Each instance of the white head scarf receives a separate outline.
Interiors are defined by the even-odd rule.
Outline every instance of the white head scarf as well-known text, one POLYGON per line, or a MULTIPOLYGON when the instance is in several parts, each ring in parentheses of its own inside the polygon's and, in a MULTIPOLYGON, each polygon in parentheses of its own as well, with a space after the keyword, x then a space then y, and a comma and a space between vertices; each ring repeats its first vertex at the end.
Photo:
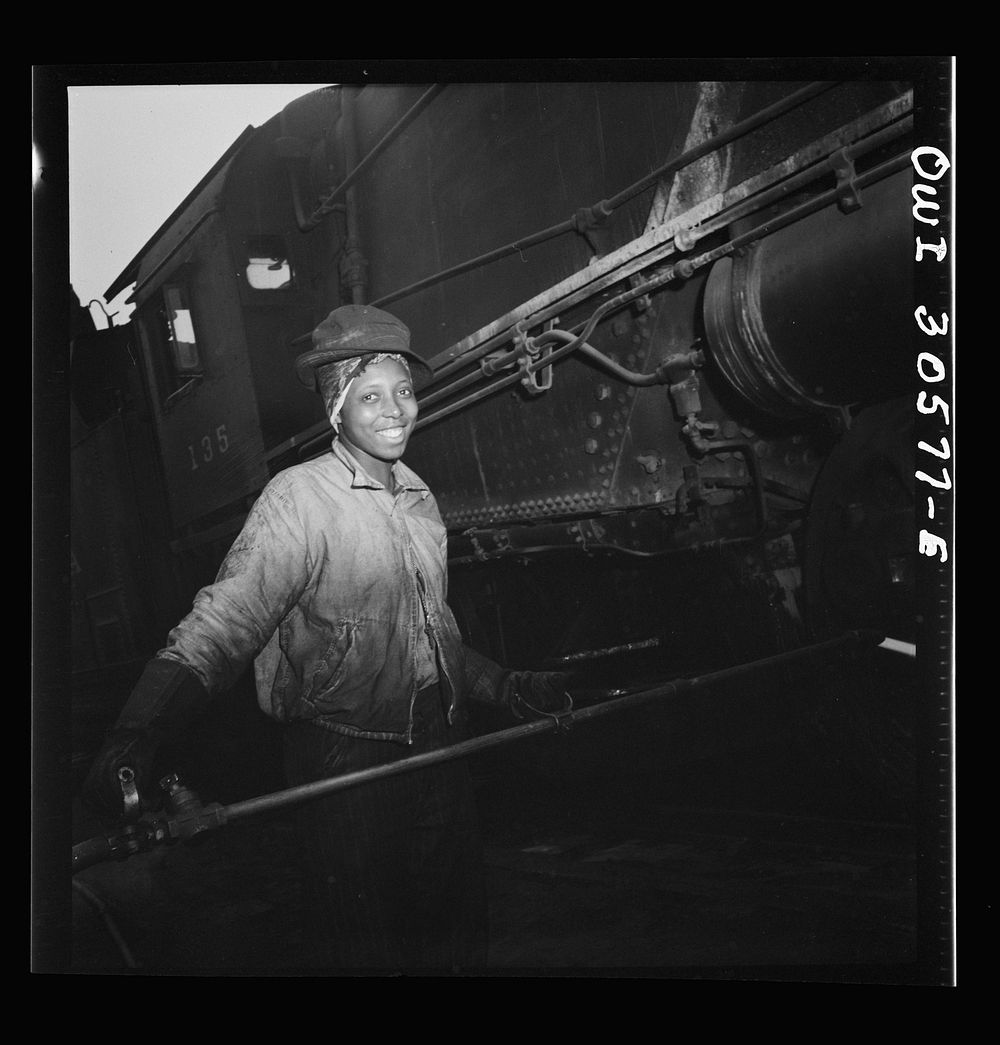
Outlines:
POLYGON ((396 353, 376 353, 368 355, 359 356, 336 362, 324 367, 320 375, 320 385, 330 420, 334 430, 338 432, 341 421, 340 414, 352 383, 365 369, 386 359, 391 359, 401 363, 409 376, 411 370, 405 357, 396 353))

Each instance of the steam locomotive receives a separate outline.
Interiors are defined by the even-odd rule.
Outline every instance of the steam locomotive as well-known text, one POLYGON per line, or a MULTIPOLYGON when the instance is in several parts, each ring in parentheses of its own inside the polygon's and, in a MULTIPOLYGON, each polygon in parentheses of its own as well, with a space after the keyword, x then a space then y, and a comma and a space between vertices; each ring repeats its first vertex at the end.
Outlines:
MULTIPOLYGON (((562 668, 589 689, 623 688, 761 658, 849 628, 873 628, 904 643, 916 642, 918 556, 915 536, 912 150, 918 143, 913 83, 875 78, 834 82, 537 82, 345 85, 314 91, 238 137, 108 289, 107 301, 133 285, 131 322, 98 331, 78 303, 72 350, 72 643, 75 763, 84 768, 138 672, 216 569, 262 487, 276 472, 328 449, 331 433, 320 400, 296 378, 295 363, 318 322, 341 303, 370 303, 399 315, 435 376, 420 393, 420 417, 406 459, 435 493, 449 532, 450 601, 469 644, 510 667, 562 668)), ((911 677, 872 684, 878 701, 911 677)))

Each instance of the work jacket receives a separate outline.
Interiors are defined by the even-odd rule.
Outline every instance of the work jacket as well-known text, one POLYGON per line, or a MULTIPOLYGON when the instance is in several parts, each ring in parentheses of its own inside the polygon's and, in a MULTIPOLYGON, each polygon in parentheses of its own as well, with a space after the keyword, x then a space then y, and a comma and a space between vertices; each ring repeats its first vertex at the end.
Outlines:
POLYGON ((438 678, 451 722, 455 721, 467 690, 479 699, 494 700, 500 667, 464 648, 457 623, 447 603, 446 532, 435 500, 423 481, 400 460, 392 465, 395 494, 373 479, 336 438, 328 454, 278 473, 262 491, 213 583, 199 591, 191 611, 169 635, 167 647, 157 655, 180 661, 196 673, 210 693, 229 687, 253 657, 258 700, 264 712, 283 723, 304 719, 344 734, 409 743, 412 737, 414 700, 419 688, 438 678))

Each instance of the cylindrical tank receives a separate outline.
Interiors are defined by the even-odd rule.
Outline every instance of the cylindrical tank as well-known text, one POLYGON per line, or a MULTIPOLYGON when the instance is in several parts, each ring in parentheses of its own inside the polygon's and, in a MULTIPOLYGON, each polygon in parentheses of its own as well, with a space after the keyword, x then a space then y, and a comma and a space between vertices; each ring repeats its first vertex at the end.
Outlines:
POLYGON ((775 232, 715 263, 707 282, 704 303, 706 333, 714 361, 728 381, 753 405, 777 417, 800 418, 825 409, 885 398, 904 392, 912 383, 913 368, 909 358, 914 293, 906 273, 912 271, 911 171, 905 170, 864 188, 859 209, 845 212, 833 204, 775 232))

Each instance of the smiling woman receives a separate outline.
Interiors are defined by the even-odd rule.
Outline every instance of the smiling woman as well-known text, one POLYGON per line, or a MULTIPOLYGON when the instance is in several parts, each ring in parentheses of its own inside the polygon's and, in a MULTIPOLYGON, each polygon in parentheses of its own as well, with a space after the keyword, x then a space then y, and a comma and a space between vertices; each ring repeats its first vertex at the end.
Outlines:
MULTIPOLYGON (((468 740, 468 699, 499 705, 521 719, 564 706, 566 676, 556 672, 509 672, 466 646, 447 600, 446 531, 435 499, 422 479, 401 460, 418 413, 412 369, 427 368, 409 348, 409 329, 393 316, 369 305, 336 308, 313 332, 313 348, 297 360, 299 377, 321 394, 336 434, 329 453, 280 472, 264 487, 212 584, 197 593, 192 611, 169 633, 167 645, 149 664, 92 768, 83 793, 111 821, 122 815, 118 770, 127 766, 141 793, 148 792, 157 747, 203 710, 210 697, 231 687, 252 658, 259 706, 284 726, 284 769, 292 787, 397 761, 468 740)), ((309 936, 326 969, 461 970, 484 966, 486 913, 476 809, 466 762, 436 765, 370 788, 343 792, 303 806, 299 813, 309 936)))
MULTIPOLYGON (((417 415, 417 406, 409 369, 402 356, 379 354, 368 364, 362 363, 361 373, 351 379, 340 412, 340 438, 351 452, 372 474, 388 486, 391 480, 391 464, 403 455, 417 415)), ((336 423, 336 415, 331 419, 336 423)))
POLYGON ((411 351, 409 329, 391 314, 371 306, 347 305, 334 310, 313 332, 313 349, 299 357, 295 365, 301 381, 322 395, 326 412, 342 441, 381 482, 391 487, 391 463, 403 456, 417 413, 415 386, 431 373, 420 356, 411 351))

